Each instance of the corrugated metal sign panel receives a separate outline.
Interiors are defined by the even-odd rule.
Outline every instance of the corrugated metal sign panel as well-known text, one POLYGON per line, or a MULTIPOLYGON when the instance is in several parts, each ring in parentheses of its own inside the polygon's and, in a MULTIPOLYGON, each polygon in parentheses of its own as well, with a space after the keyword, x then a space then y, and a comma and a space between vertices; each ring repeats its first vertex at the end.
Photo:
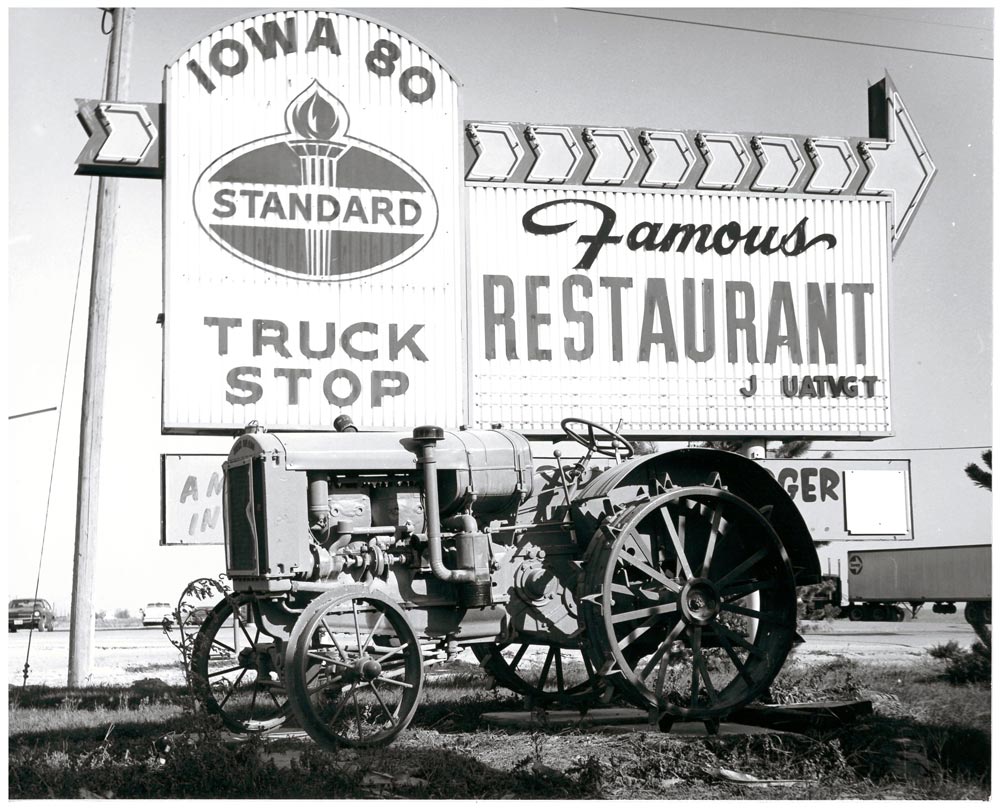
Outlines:
POLYGON ((457 83, 427 51, 387 28, 356 16, 316 11, 266 13, 234 23, 200 40, 166 70, 165 280, 164 429, 181 431, 239 428, 254 419, 270 428, 329 428, 341 412, 365 427, 405 427, 430 421, 453 426, 462 421, 465 391, 462 332, 461 135, 457 83))
POLYGON ((637 435, 686 437, 736 435, 877 437, 891 434, 888 329, 888 272, 890 261, 887 200, 878 198, 816 198, 677 191, 608 191, 469 184, 470 284, 474 423, 500 422, 535 435, 560 433, 559 420, 573 414, 637 435))

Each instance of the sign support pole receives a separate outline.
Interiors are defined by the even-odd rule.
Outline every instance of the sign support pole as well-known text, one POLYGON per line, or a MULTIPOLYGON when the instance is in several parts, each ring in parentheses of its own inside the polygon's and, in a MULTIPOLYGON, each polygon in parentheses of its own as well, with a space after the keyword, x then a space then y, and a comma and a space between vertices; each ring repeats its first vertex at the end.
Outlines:
MULTIPOLYGON (((102 176, 99 181, 93 256, 87 344, 82 398, 77 517, 70 627, 68 687, 80 687, 91 673, 95 624, 93 596, 96 567, 95 562, 99 485, 108 322, 111 287, 111 272, 116 224, 118 179, 102 176)), ((113 25, 105 78, 104 98, 112 102, 127 93, 133 8, 117 8, 112 10, 113 25)))

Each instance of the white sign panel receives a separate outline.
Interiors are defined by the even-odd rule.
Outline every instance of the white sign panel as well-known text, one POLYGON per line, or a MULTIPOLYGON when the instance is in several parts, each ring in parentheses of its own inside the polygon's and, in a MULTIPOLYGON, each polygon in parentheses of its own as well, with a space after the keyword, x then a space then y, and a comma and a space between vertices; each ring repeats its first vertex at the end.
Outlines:
POLYGON ((850 470, 845 477, 847 530, 852 535, 898 535, 907 533, 909 513, 907 508, 908 482, 903 470, 850 470))
POLYGON ((200 40, 166 69, 165 286, 164 429, 182 431, 239 428, 254 419, 270 428, 328 429, 341 412, 368 428, 406 427, 425 422, 460 423, 464 395, 462 325, 464 305, 460 192, 462 165, 457 83, 424 49, 385 27, 355 16, 321 11, 287 11, 240 20, 200 40))
POLYGON ((615 427, 628 434, 667 437, 754 435, 874 437, 891 434, 888 337, 889 203, 885 198, 831 198, 669 190, 560 188, 469 183, 473 393, 472 420, 481 424, 500 422, 535 435, 560 433, 559 419, 571 414, 615 427))
POLYGON ((222 515, 223 493, 223 463, 227 457, 223 455, 163 455, 161 459, 162 473, 162 545, 224 544, 224 533, 222 515))
POLYGON ((762 465, 788 493, 805 521, 815 541, 845 541, 864 537, 869 540, 880 538, 899 540, 913 540, 910 468, 909 460, 768 459, 760 461, 762 465))

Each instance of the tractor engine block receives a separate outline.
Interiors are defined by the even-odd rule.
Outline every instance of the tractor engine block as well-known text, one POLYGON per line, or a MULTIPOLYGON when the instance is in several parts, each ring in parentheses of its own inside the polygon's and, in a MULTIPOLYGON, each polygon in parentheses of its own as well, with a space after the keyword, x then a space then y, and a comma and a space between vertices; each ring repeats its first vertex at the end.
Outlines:
POLYGON ((510 524, 533 491, 533 465, 528 440, 514 432, 501 430, 448 432, 430 426, 408 433, 275 434, 250 431, 237 441, 226 464, 225 506, 227 569, 240 589, 260 593, 293 592, 305 584, 372 583, 412 606, 450 606, 481 608, 506 602, 510 576, 492 577, 509 556, 502 545, 491 542, 490 525, 510 524))

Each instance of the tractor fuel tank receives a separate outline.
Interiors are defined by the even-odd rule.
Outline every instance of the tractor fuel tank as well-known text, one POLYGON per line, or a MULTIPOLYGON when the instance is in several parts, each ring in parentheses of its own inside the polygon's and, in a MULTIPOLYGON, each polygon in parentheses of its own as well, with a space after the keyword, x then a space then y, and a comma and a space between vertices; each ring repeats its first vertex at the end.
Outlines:
MULTIPOLYGON (((471 505, 473 512, 480 515, 498 514, 513 510, 532 493, 534 471, 529 442, 513 430, 486 430, 444 431, 435 448, 439 485, 440 511, 442 515, 452 515, 471 505)), ((372 475, 392 473, 418 472, 417 456, 419 448, 411 432, 332 432, 328 433, 270 433, 246 434, 238 440, 230 455, 230 464, 242 455, 278 457, 287 471, 372 475)))

